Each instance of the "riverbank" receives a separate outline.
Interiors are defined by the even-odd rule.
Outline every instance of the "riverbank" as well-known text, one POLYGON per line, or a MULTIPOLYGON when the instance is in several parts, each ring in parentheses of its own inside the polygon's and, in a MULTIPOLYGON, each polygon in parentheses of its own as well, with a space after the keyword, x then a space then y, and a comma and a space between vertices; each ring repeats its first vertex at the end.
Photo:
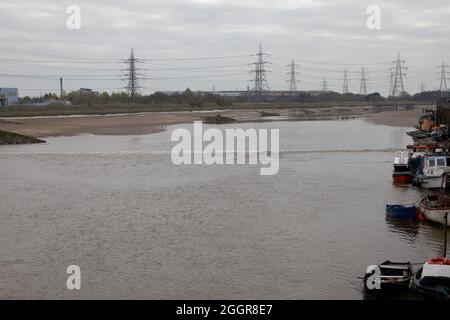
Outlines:
POLYGON ((417 106, 414 110, 396 111, 387 111, 368 115, 367 120, 370 122, 377 124, 398 127, 414 127, 418 125, 419 118, 423 113, 423 106, 417 106))
POLYGON ((361 106, 349 107, 335 106, 331 107, 268 109, 235 109, 200 111, 156 112, 149 112, 126 114, 51 116, 6 118, 0 119, 0 130, 3 130, 36 137, 42 137, 68 135, 74 135, 86 133, 100 135, 135 135, 155 133, 163 130, 169 125, 188 123, 198 120, 206 121, 210 117, 215 117, 219 114, 228 118, 234 119, 238 122, 285 121, 350 119, 359 117, 363 117, 374 123, 395 126, 401 126, 414 127, 422 111, 422 107, 418 106, 415 110, 397 111, 380 111, 380 107, 372 106, 361 106), (277 116, 266 116, 270 114, 277 114, 277 116))
POLYGON ((96 115, 124 114, 152 112, 190 112, 197 111, 208 112, 216 110, 268 110, 273 110, 290 109, 294 110, 311 109, 338 108, 356 108, 368 104, 372 107, 383 108, 395 107, 399 105, 424 105, 424 102, 418 101, 375 101, 370 103, 361 101, 334 101, 312 102, 285 102, 263 102, 259 103, 251 102, 236 102, 231 105, 220 106, 214 103, 207 103, 197 106, 192 106, 186 103, 166 103, 144 104, 126 104, 122 103, 110 104, 89 104, 65 106, 59 105, 35 106, 20 105, 8 106, 3 106, 0 110, 0 118, 15 117, 57 116, 96 115))
POLYGON ((0 130, 0 145, 22 144, 24 144, 45 143, 45 141, 31 137, 15 133, 8 132, 0 130))

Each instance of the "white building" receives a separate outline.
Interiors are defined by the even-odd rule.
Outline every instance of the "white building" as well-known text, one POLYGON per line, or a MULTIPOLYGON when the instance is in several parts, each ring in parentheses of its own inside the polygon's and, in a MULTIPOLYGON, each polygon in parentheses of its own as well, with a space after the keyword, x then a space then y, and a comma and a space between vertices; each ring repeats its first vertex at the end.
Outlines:
POLYGON ((0 106, 11 105, 18 104, 19 102, 19 98, 18 89, 16 88, 1 88, 0 86, 0 106))
POLYGON ((93 94, 98 96, 100 93, 97 91, 95 91, 89 88, 80 88, 78 91, 78 93, 83 94, 93 94))

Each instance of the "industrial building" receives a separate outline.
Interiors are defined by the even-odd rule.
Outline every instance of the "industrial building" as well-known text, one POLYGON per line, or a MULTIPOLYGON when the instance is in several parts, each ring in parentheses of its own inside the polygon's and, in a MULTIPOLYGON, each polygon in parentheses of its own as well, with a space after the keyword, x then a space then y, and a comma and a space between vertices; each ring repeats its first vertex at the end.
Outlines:
POLYGON ((18 89, 16 88, 1 88, 0 86, 0 106, 4 106, 18 104, 19 102, 19 98, 18 89))

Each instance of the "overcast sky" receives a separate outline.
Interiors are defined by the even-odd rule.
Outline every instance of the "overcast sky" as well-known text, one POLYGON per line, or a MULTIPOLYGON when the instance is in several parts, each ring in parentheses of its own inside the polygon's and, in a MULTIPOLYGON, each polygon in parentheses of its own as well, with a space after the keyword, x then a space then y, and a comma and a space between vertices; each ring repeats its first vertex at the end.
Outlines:
POLYGON ((140 64, 142 74, 149 79, 140 81, 145 94, 159 90, 182 90, 187 87, 196 90, 211 90, 214 84, 216 90, 245 90, 247 86, 252 87, 250 70, 260 43, 267 55, 267 77, 271 90, 286 90, 287 66, 293 58, 298 65, 298 89, 317 90, 322 87, 322 79, 326 77, 329 89, 341 92, 344 68, 350 72, 350 91, 359 93, 359 73, 362 66, 368 69, 368 91, 388 92, 391 63, 399 51, 406 64, 405 90, 412 93, 418 92, 422 81, 427 89, 439 88, 439 66, 443 60, 449 63, 450 0, 421 1, 301 0, 134 0, 82 1, 20 0, 0 3, 2 18, 0 38, 0 87, 18 87, 21 95, 37 95, 50 90, 57 91, 59 74, 65 78, 64 84, 67 90, 85 87, 108 91, 117 91, 126 84, 120 80, 124 66, 118 61, 129 56, 132 47, 137 58, 147 59, 140 64), (381 8, 381 30, 369 30, 366 25, 367 16, 366 10, 372 4, 381 8), (65 24, 69 16, 66 11, 71 4, 81 8, 81 30, 69 30, 65 24))

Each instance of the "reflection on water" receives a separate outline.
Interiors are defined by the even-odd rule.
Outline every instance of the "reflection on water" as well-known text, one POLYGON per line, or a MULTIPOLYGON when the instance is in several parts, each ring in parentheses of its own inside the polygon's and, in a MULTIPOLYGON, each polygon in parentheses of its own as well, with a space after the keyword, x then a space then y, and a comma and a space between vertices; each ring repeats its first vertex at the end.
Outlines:
POLYGON ((423 224, 419 222, 406 220, 393 219, 387 216, 386 217, 386 223, 388 227, 390 232, 397 235, 402 239, 411 243, 415 243, 417 239, 417 235, 419 234, 420 228, 423 224))
POLYGON ((225 127, 280 128, 280 172, 274 176, 260 176, 258 166, 173 166, 170 157, 170 133, 176 126, 158 134, 138 136, 88 136, 48 138, 45 145, 0 147, 0 200, 2 253, 0 262, 0 289, 0 298, 57 298, 230 299, 234 298, 263 299, 362 299, 360 277, 368 265, 393 260, 420 262, 442 251, 442 229, 433 225, 386 220, 384 203, 412 203, 420 199, 420 192, 410 187, 392 186, 391 165, 393 151, 411 142, 404 133, 409 129, 373 125, 360 120, 347 121, 275 122, 233 124, 225 127), (82 290, 73 293, 64 289, 67 265, 79 264, 83 275, 82 290))

